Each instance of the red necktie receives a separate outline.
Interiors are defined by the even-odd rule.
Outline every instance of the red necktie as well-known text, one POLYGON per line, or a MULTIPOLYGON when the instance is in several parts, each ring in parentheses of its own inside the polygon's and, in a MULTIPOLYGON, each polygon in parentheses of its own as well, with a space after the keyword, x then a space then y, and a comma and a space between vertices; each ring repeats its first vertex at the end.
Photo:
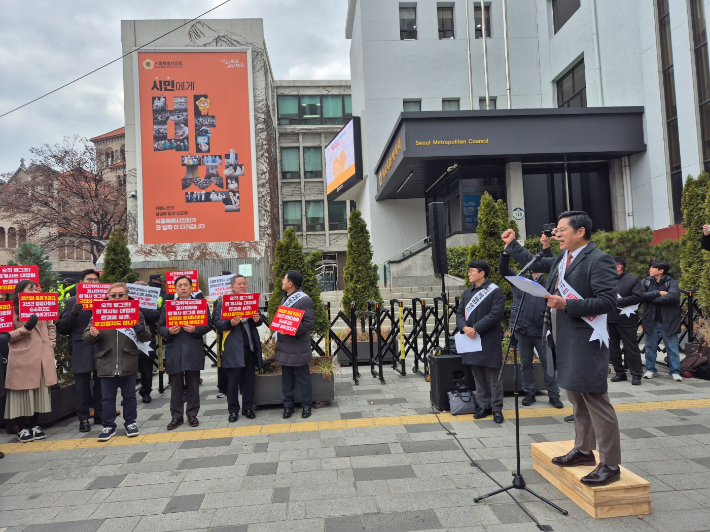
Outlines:
POLYGON ((566 268, 565 272, 568 269, 572 261, 573 257, 571 253, 569 251, 567 255, 566 266, 566 268))

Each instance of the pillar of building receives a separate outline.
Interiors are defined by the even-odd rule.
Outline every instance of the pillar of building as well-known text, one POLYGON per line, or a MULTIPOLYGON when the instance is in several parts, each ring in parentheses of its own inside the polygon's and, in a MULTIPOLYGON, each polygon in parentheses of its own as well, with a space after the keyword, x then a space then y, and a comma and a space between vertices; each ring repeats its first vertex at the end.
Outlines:
POLYGON ((627 220, 626 201, 624 187, 622 162, 621 159, 614 159, 610 161, 609 170, 609 174, 611 198, 612 220, 614 230, 627 230, 627 220))
POLYGON ((526 236, 524 192, 523 181, 522 166, 522 162, 509 162, 505 165, 506 183, 506 190, 507 204, 510 215, 514 217, 518 225, 519 233, 518 238, 524 240, 526 236))

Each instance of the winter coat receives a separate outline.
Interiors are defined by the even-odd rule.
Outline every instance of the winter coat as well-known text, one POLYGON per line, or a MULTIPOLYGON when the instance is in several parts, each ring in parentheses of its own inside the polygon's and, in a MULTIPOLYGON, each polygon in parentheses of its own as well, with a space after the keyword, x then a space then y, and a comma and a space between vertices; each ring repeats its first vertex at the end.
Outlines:
POLYGON ((244 347, 244 334, 248 335, 247 340, 251 350, 256 356, 257 369, 263 367, 262 348, 261 342, 257 328, 263 324, 263 319, 256 323, 252 318, 243 319, 237 326, 232 326, 231 320, 225 320, 219 319, 221 315, 222 300, 221 297, 215 306, 215 310, 213 316, 213 321, 216 329, 219 333, 220 341, 223 342, 223 348, 221 356, 221 367, 230 369, 235 368, 242 368, 246 366, 244 347))
POLYGON ((660 282, 656 282, 655 278, 648 276, 643 283, 643 288, 644 292, 643 297, 644 302, 643 307, 642 326, 645 334, 651 334, 656 321, 657 309, 660 309, 664 330, 667 335, 678 335, 681 331, 681 323, 680 290, 677 281, 669 275, 665 274, 661 278, 660 282), (669 292, 664 296, 660 296, 660 291, 669 292))
MULTIPOLYGON (((512 286, 513 300, 511 310, 511 315, 509 326, 511 329, 515 324, 515 332, 526 336, 537 337, 541 337, 542 333, 544 314, 547 306, 544 298, 526 295, 524 302, 525 304, 521 311, 520 305, 523 292, 514 286, 512 286)), ((501 254, 499 258, 499 272, 504 276, 514 276, 518 275, 509 267, 510 257, 505 254, 501 254)), ((549 247, 544 251, 546 256, 552 256, 552 252, 549 247)), ((544 285, 545 281, 542 278, 537 281, 544 285)))
MULTIPOLYGON (((605 393, 607 389, 607 379, 609 360, 609 348, 599 341, 589 341, 594 330, 581 317, 594 316, 611 313, 616 306, 617 295, 616 286, 618 275, 614 260, 610 255, 598 249, 596 243, 590 242, 580 251, 565 272, 565 281, 581 295, 582 300, 568 300, 566 310, 556 310, 556 333, 555 340, 557 368, 557 382, 561 388, 582 393, 605 393)), ((554 258, 544 257, 537 260, 533 267, 534 271, 550 273, 546 288, 551 293, 555 292, 558 282, 558 264, 566 258, 566 252, 562 251, 554 258)), ((523 248, 517 241, 513 241, 504 249, 512 258, 522 264, 526 264, 535 257, 523 248)))
POLYGON ((14 320, 14 330, 10 332, 10 339, 7 370, 5 382, 6 389, 19 390, 31 390, 40 388, 40 375, 44 374, 44 385, 51 386, 58 382, 56 371, 54 351, 56 344, 56 329, 54 323, 50 321, 39 321, 31 331, 27 331, 24 327, 25 322, 20 322, 16 314, 14 320))
MULTIPOLYGON (((142 353, 131 339, 124 334, 114 329, 104 330, 99 330, 99 336, 95 337, 89 334, 93 324, 89 323, 84 331, 83 340, 86 344, 95 346, 96 369, 99 377, 109 377, 135 375, 138 371, 138 358, 142 353)), ((148 342, 150 338, 150 332, 146 325, 145 319, 141 311, 139 315, 139 325, 143 325, 144 331, 136 336, 140 342, 148 342)))
POLYGON ((710 235, 706 236, 703 234, 700 239, 701 246, 702 247, 700 248, 705 250, 710 251, 710 235))
POLYGON ((208 326, 197 326, 194 333, 188 333, 182 327, 176 335, 170 334, 166 326, 165 305, 160 309, 160 316, 158 324, 158 334, 164 338, 165 371, 169 374, 173 374, 188 371, 200 371, 204 369, 205 350, 204 349, 203 336, 212 329, 212 320, 208 310, 207 315, 208 326))
POLYGON ((463 364, 497 368, 502 368, 502 333, 501 322, 503 318, 505 307, 505 299, 502 290, 498 287, 477 305, 466 320, 465 315, 466 306, 476 292, 488 288, 492 282, 488 279, 479 287, 473 286, 468 288, 464 291, 458 308, 456 321, 458 330, 457 334, 462 334, 463 328, 467 326, 472 327, 481 338, 482 346, 482 351, 470 353, 461 353, 463 364))
MULTIPOLYGON (((305 311, 305 312, 294 337, 280 332, 277 336, 275 351, 275 358, 278 363, 284 366, 302 366, 310 363, 312 357, 312 353, 310 339, 310 334, 315 321, 315 314, 312 299, 306 295, 293 304, 292 308, 305 311)), ((281 302, 282 306, 288 296, 284 296, 281 302)))
POLYGON ((77 316, 73 316, 71 311, 77 300, 76 296, 67 299, 62 313, 56 326, 58 334, 68 335, 72 349, 71 353, 72 357, 72 370, 74 374, 86 373, 94 371, 95 367, 95 346, 85 343, 83 339, 85 330, 92 320, 92 310, 81 310, 77 316))
POLYGON ((623 326, 634 327, 638 328, 639 310, 633 313, 628 316, 621 314, 620 309, 629 306, 643 303, 643 289, 641 281, 634 275, 624 272, 618 277, 617 284, 617 305, 613 312, 609 313, 607 316, 608 323, 612 323, 623 326))

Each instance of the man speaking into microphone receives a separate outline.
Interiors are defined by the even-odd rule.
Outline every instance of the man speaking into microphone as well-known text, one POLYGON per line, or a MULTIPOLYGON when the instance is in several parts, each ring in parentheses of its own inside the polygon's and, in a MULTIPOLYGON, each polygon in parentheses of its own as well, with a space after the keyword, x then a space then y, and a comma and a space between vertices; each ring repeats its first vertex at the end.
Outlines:
MULTIPOLYGON (((538 258, 533 267, 533 271, 550 273, 547 289, 552 295, 546 296, 549 312, 543 332, 545 338, 550 331, 556 348, 559 386, 567 391, 568 399, 574 406, 575 434, 574 448, 566 455, 553 458, 552 463, 562 467, 597 465, 592 451, 598 447, 601 462, 592 472, 581 479, 582 484, 593 486, 603 486, 619 480, 621 454, 618 421, 607 394, 607 378, 610 355, 606 316, 616 308, 616 282, 618 277, 614 260, 610 255, 599 250, 595 243, 591 242, 592 219, 584 211, 568 211, 558 215, 557 236, 561 252, 554 258, 538 258)), ((508 230, 501 235, 506 245, 505 252, 521 264, 528 263, 535 258, 516 241, 514 231, 508 230)))

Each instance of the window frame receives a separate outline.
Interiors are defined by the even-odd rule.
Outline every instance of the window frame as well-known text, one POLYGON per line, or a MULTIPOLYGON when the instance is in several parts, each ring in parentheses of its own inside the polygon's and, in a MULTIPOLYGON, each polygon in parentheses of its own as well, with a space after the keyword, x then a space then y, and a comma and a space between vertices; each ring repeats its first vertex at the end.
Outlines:
POLYGON ((328 94, 324 95, 304 94, 302 95, 277 95, 277 122, 278 126, 293 125, 344 125, 352 116, 352 103, 351 94, 328 94), (337 96, 341 98, 342 113, 342 117, 330 118, 324 118, 324 104, 323 97, 337 96), (310 98, 314 97, 319 98, 320 114, 320 118, 301 118, 301 112, 302 106, 301 99, 305 97, 310 98), (281 112, 281 106, 279 103, 280 98, 297 98, 297 116, 289 115, 282 117, 281 112))
POLYGON ((456 111, 461 110, 460 103, 460 98, 442 98, 442 111, 456 111), (456 104, 456 109, 444 109, 446 103, 451 103, 455 102, 456 104))
POLYGON ((403 99, 403 112, 421 112, 421 103, 422 103, 421 99, 403 99), (406 110, 404 106, 408 103, 418 103, 419 105, 419 109, 417 110, 406 110))
POLYGON ((454 5, 437 5, 437 20, 439 40, 450 39, 455 39, 455 32, 454 9, 454 5), (445 11, 450 11, 451 15, 450 19, 446 19, 442 18, 440 14, 445 11), (447 28, 443 27, 443 23, 448 20, 450 20, 451 27, 447 28))
POLYGON ((283 201, 283 229, 293 228, 297 232, 302 232, 303 222, 303 207, 302 203, 299 199, 298 201, 283 201), (288 224, 285 216, 286 210, 286 204, 298 204, 299 207, 300 219, 298 224, 288 224))
POLYGON ((305 200, 306 214, 306 232, 316 232, 325 231, 326 224, 325 209, 324 200, 305 200), (322 218, 322 222, 309 223, 308 208, 309 204, 320 204, 321 206, 322 218))
POLYGON ((412 5, 406 4, 408 5, 399 4, 399 12, 400 40, 405 41, 418 40, 417 21, 417 8, 416 4, 412 5), (407 29, 403 29, 403 23, 405 20, 402 16, 402 12, 405 10, 414 10, 414 15, 413 19, 414 23, 411 28, 407 29))
MULTIPOLYGON (((481 8, 480 3, 474 3, 473 19, 474 21, 474 35, 475 39, 482 39, 483 30, 482 25, 483 21, 482 17, 476 17, 476 12, 481 13, 481 8), (478 29, 479 24, 482 28, 478 29)), ((490 3, 484 5, 484 15, 486 18, 486 38, 491 39, 491 28, 490 3)))
POLYGON ((496 110, 497 108, 497 97, 493 97, 489 96, 489 106, 491 105, 493 106, 489 108, 491 109, 486 108, 486 99, 484 95, 483 97, 479 97, 479 110, 496 110))
POLYGON ((323 164, 322 160, 323 156, 323 146, 303 146, 303 157, 304 165, 303 163, 304 177, 306 179, 322 179, 323 175, 323 164), (319 170, 308 170, 306 167, 306 150, 317 150, 319 154, 320 168, 319 170))
POLYGON ((583 104, 575 107, 587 107, 586 90, 586 74, 584 58, 581 58, 577 63, 570 68, 561 76, 557 79, 556 84, 557 102, 558 108, 566 108, 573 107, 569 105, 575 98, 579 97, 583 104), (572 95, 566 99, 562 101, 563 95, 563 89, 562 84, 569 79, 572 81, 572 95), (584 86, 580 88, 576 87, 576 73, 580 71, 584 74, 584 86))
POLYGON ((300 148, 297 146, 285 146, 280 148, 280 162, 281 170, 280 174, 282 180, 295 180, 300 179, 301 175, 301 159, 300 148), (298 163, 298 170, 283 170, 284 156, 284 150, 295 151, 298 155, 297 159, 298 163))
POLYGON ((329 231, 347 231, 348 217, 348 208, 347 201, 343 200, 334 200, 327 202, 328 208, 328 223, 329 231), (333 222, 331 215, 331 206, 335 206, 335 204, 339 204, 342 203, 343 205, 344 220, 333 222))
POLYGON ((551 4, 553 23, 553 31, 555 35, 574 15, 580 9, 581 5, 581 0, 552 0, 551 4), (560 21, 559 16, 559 9, 557 6, 559 1, 567 1, 571 2, 576 1, 577 5, 575 9, 569 13, 569 15, 564 20, 560 21))

